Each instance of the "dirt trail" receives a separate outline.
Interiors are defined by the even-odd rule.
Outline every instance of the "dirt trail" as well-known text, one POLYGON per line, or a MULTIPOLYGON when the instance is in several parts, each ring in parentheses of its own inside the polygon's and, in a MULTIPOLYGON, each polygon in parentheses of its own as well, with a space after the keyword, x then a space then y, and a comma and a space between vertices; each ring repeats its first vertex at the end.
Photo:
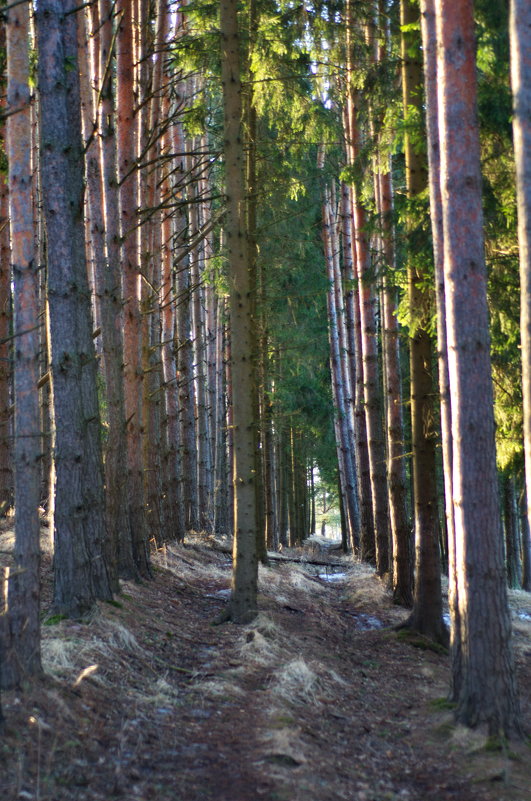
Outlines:
MULTIPOLYGON (((103 604, 87 625, 65 620, 43 627, 46 679, 29 694, 5 693, 6 732, 0 743, 0 800, 104 801, 114 798, 166 801, 341 801, 528 801, 531 797, 531 751, 528 744, 511 745, 510 752, 492 751, 480 735, 453 728, 445 699, 448 683, 448 657, 401 640, 391 628, 403 617, 369 569, 346 561, 347 577, 335 583, 310 576, 298 566, 283 565, 260 569, 260 618, 250 626, 210 625, 225 603, 230 574, 229 558, 199 540, 185 547, 174 546, 157 555, 154 581, 143 585, 127 584, 117 605, 103 604)), ((516 613, 516 640, 525 725, 531 732, 531 627, 524 616, 531 613, 531 597, 521 592, 512 595, 516 613)), ((45 599, 49 590, 49 575, 45 568, 45 599)))

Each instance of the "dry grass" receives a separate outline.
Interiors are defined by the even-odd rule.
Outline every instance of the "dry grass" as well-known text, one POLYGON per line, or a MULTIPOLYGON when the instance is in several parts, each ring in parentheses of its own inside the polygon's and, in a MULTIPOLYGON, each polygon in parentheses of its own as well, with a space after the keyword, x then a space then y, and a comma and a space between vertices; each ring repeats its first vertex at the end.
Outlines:
POLYGON ((69 621, 61 621, 51 626, 44 626, 42 630, 42 658, 44 670, 52 676, 69 680, 74 684, 84 678, 90 676, 99 683, 105 683, 105 679, 97 673, 97 665, 101 662, 123 661, 124 655, 143 652, 135 637, 120 621, 106 617, 104 611, 97 611, 88 625, 73 624, 69 621), (96 669, 81 675, 86 670, 95 665, 96 669), (75 637, 75 631, 82 632, 83 636, 75 637))
POLYGON ((299 657, 294 659, 283 666, 276 672, 271 688, 274 695, 281 697, 291 703, 308 703, 313 704, 317 703, 316 694, 324 689, 323 680, 304 659, 299 657))

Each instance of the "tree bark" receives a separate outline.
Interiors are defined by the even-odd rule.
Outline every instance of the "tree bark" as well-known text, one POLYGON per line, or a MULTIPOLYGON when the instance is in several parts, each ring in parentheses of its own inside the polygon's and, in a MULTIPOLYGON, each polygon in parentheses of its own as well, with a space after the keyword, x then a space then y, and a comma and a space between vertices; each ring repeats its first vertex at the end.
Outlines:
POLYGON ((235 522, 233 579, 229 613, 234 622, 244 623, 254 618, 257 612, 256 498, 254 486, 254 446, 253 429, 257 422, 253 419, 252 398, 252 323, 247 235, 245 213, 245 166, 243 146, 241 80, 240 74, 239 31, 236 0, 222 0, 220 6, 221 38, 221 68, 223 91, 227 209, 227 223, 226 228, 229 263, 232 385, 238 389, 232 396, 233 407, 235 522))
POLYGON ((39 601, 40 527, 38 513, 40 494, 40 464, 41 454, 39 397, 38 392, 40 339, 38 266, 35 262, 34 251, 31 145, 32 135, 29 80, 29 7, 25 4, 9 9, 7 21, 7 101, 10 114, 7 120, 7 153, 9 168, 9 214, 11 243, 15 344, 14 348, 15 438, 14 445, 15 527, 14 569, 9 581, 7 617, 8 636, 3 660, 1 680, 3 688, 18 686, 23 680, 41 674, 39 601))
MULTIPOLYGON (((367 238, 367 214, 361 199, 359 187, 354 184, 352 188, 352 212, 360 314, 364 401, 371 483, 376 552, 376 567, 378 575, 383 576, 389 571, 389 549, 390 541, 385 446, 383 434, 382 395, 378 356, 378 343, 375 313, 375 294, 371 276, 370 253, 367 238)), ((350 164, 355 164, 360 155, 361 143, 357 105, 356 90, 353 84, 354 74, 354 57, 352 36, 354 27, 354 21, 352 3, 348 0, 346 12, 347 108, 347 150, 350 164)))
MULTIPOLYGON (((2 173, 0 177, 0 515, 4 514, 13 502, 12 431, 11 398, 10 400, 11 385, 10 334, 12 321, 11 302, 11 279, 10 270, 11 256, 9 222, 9 198, 8 177, 2 173)), ((0 82, 0 114, 5 112, 7 103, 5 82, 7 75, 0 82)), ((7 153, 6 132, 6 119, 0 120, 0 140, 7 153)), ((0 25, 0 48, 5 51, 6 43, 6 23, 0 25)))
MULTIPOLYGON (((408 266, 408 294, 411 326, 410 339, 411 418, 413 463, 413 497, 414 503, 416 564, 414 605, 409 625, 420 633, 444 644, 448 644, 449 636, 442 614, 441 571, 439 541, 439 523, 437 497, 433 359, 431 339, 427 329, 432 303, 432 292, 425 287, 428 273, 409 261, 408 266)), ((420 112, 422 105, 422 64, 410 51, 418 52, 418 33, 410 27, 419 22, 418 10, 411 0, 401 0, 401 19, 402 79, 404 114, 407 120, 411 107, 420 112)), ((407 196, 411 201, 427 188, 427 166, 425 156, 416 150, 411 136, 406 135, 405 144, 407 196)))
POLYGON ((120 213, 121 259, 123 267, 124 324, 124 381, 128 472, 129 512, 133 553, 136 568, 140 575, 146 577, 150 575, 150 567, 145 509, 142 452, 142 440, 143 436, 142 417, 143 378, 141 354, 140 273, 137 219, 138 197, 138 181, 136 161, 137 122, 136 118, 135 51, 133 33, 133 3, 129 0, 119 0, 116 7, 119 18, 116 43, 117 116, 118 120, 117 134, 120 213))
POLYGON ((520 541, 517 508, 515 482, 514 476, 504 476, 502 485, 503 489, 503 514, 505 537, 505 549, 507 582, 509 587, 513 589, 520 587, 520 576, 521 572, 520 555, 520 541))
MULTIPOLYGON (((524 447, 527 499, 531 498, 531 43, 529 34, 531 27, 531 8, 527 0, 511 0, 509 24, 511 62, 511 80, 513 96, 513 132, 516 173, 516 182, 518 213, 518 230, 521 304, 520 319, 522 367, 524 447)), ((531 524, 531 507, 527 512, 531 524)))
POLYGON ((444 265, 447 337, 453 444, 453 494, 456 548, 456 596, 450 612, 463 657, 457 666, 458 676, 453 688, 457 721, 471 727, 485 725, 490 735, 520 733, 519 710, 510 638, 511 632, 503 557, 503 545, 498 501, 485 262, 484 257, 479 134, 477 116, 474 23, 472 0, 435 0, 438 49, 438 97, 440 113, 441 177, 444 236, 444 265))
POLYGON ((55 550, 54 559, 54 605, 57 611, 73 616, 83 615, 97 599, 110 599, 112 595, 105 557, 105 533, 103 475, 98 400, 96 386, 96 364, 92 333, 91 309, 85 261, 81 127, 77 59, 77 24, 73 0, 65 4, 57 0, 43 0, 35 11, 39 60, 38 74, 41 117, 41 162, 43 198, 47 237, 48 275, 48 296, 53 404, 55 488, 53 513, 55 550))
POLYGON ((111 54, 113 38, 112 11, 111 0, 99 0, 98 12, 99 36, 99 46, 98 51, 101 101, 98 110, 98 130, 100 138, 100 155, 105 241, 105 263, 102 273, 96 272, 96 301, 99 305, 102 330, 103 366, 105 376, 108 422, 108 427, 105 458, 106 496, 108 519, 111 535, 116 538, 118 576, 123 579, 129 579, 138 575, 133 556, 129 502, 125 403, 123 366, 124 362, 122 290, 121 286, 120 225, 114 104, 111 54))

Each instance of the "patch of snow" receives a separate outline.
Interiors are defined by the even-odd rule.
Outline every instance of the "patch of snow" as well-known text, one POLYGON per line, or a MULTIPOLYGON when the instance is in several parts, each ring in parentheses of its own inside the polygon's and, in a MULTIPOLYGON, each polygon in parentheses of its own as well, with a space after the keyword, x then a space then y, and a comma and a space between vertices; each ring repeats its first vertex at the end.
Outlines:
POLYGON ((347 577, 347 573, 332 573, 330 574, 326 573, 318 574, 318 576, 321 580, 332 583, 337 582, 344 581, 347 577))
POLYGON ((520 619, 528 621, 531 621, 531 614, 521 611, 517 613, 517 615, 520 619))

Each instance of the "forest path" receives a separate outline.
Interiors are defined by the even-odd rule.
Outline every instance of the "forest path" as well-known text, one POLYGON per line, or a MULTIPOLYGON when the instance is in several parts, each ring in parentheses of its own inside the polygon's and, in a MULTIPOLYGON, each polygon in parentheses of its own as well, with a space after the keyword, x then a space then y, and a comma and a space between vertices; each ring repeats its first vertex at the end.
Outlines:
MULTIPOLYGON (((186 546, 171 546, 155 556, 155 581, 140 585, 127 583, 117 605, 103 604, 87 625, 65 620, 43 627, 46 680, 27 695, 5 693, 6 733, 0 744, 0 798, 4 801, 104 801, 114 798, 167 801, 426 801, 528 801, 531 797, 530 748, 525 744, 511 746, 511 753, 489 750, 480 735, 453 728, 446 703, 449 657, 405 642, 391 629, 406 613, 391 604, 387 593, 368 567, 344 560, 348 575, 339 583, 312 577, 301 566, 283 565, 260 569, 260 616, 251 626, 211 625, 226 601, 231 569, 228 558, 199 539, 186 546)), ((524 717, 531 732, 531 627, 522 618, 516 636, 524 717)), ((525 617, 531 606, 529 595, 515 594, 525 617)), ((49 566, 45 565, 44 586, 49 587, 49 566)))

